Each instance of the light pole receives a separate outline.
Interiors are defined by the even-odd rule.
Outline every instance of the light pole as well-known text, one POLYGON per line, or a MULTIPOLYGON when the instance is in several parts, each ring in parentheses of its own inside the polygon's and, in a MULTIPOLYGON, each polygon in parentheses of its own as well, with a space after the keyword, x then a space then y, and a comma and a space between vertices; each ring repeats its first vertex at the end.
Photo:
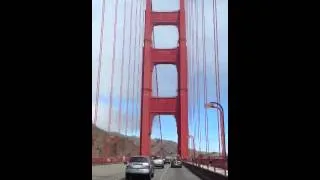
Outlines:
POLYGON ((214 108, 218 109, 219 113, 220 113, 220 117, 219 122, 221 129, 220 135, 219 135, 221 139, 222 147, 222 155, 224 160, 226 157, 225 140, 224 122, 224 111, 222 105, 216 102, 210 102, 205 105, 206 108, 214 108))

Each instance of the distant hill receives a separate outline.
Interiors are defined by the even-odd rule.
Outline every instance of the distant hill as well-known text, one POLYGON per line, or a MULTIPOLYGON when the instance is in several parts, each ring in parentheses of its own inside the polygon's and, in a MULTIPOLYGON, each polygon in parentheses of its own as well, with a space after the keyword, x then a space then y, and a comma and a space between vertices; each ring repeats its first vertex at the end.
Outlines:
MULTIPOLYGON (((122 134, 115 132, 111 132, 107 133, 107 132, 93 125, 92 126, 92 157, 101 157, 105 156, 112 157, 126 155, 126 156, 139 155, 139 145, 140 141, 139 137, 131 136, 126 136, 122 134)), ((163 140, 161 145, 160 139, 152 139, 151 148, 151 153, 155 155, 161 155, 160 152, 162 152, 164 156, 177 153, 177 143, 173 141, 163 140), (160 150, 163 149, 163 151, 160 150)), ((216 153, 210 153, 210 155, 214 155, 216 153)), ((196 152, 196 156, 200 153, 196 152)), ((191 149, 190 152, 191 154, 191 149)))

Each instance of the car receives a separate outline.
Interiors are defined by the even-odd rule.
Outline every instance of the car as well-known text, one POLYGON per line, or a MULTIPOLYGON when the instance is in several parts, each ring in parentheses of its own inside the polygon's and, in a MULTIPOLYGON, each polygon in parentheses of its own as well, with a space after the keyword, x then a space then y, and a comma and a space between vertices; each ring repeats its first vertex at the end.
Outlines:
POLYGON ((133 156, 131 157, 130 157, 128 162, 125 162, 126 166, 125 172, 125 176, 126 180, 128 180, 135 176, 144 176, 147 178, 145 179, 151 180, 154 175, 154 169, 152 161, 150 157, 146 156, 133 156))
POLYGON ((155 167, 159 167, 164 168, 164 160, 162 158, 158 157, 153 157, 152 162, 153 162, 153 166, 155 167))
POLYGON ((170 164, 171 162, 171 157, 167 156, 164 161, 164 164, 170 164))
POLYGON ((180 159, 179 158, 175 158, 171 163, 171 168, 176 168, 174 167, 182 168, 182 163, 180 159))

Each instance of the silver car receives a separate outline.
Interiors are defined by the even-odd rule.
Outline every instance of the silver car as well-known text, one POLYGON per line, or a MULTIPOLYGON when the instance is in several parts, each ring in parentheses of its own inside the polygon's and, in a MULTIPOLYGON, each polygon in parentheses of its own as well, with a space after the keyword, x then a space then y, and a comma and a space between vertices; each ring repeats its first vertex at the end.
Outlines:
POLYGON ((154 157, 153 159, 153 163, 154 167, 159 167, 164 168, 164 160, 162 158, 158 157, 154 157))
POLYGON ((134 156, 129 159, 129 162, 126 163, 126 171, 125 169, 126 175, 126 180, 131 179, 131 177, 139 175, 140 176, 144 176, 148 179, 150 180, 154 175, 154 170, 152 162, 149 156, 134 156))

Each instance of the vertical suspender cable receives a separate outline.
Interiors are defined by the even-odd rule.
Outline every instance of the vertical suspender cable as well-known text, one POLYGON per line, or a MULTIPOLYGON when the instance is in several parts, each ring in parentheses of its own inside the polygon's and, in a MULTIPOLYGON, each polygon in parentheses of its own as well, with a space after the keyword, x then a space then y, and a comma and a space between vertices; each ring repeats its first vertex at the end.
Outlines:
MULTIPOLYGON (((157 66, 155 66, 155 70, 156 86, 156 97, 159 98, 158 95, 159 97, 159 92, 158 79, 158 75, 157 75, 158 73, 157 66)), ((161 117, 162 116, 158 115, 159 126, 160 130, 160 140, 161 152, 162 150, 162 136, 161 121, 161 117)), ((155 48, 155 40, 154 29, 152 33, 153 38, 152 45, 153 43, 153 48, 155 48)), ((152 3, 151 5, 151 10, 152 8, 152 3)), ((162 151, 161 153, 163 153, 162 151)))
POLYGON ((198 34, 198 22, 199 14, 198 16, 199 11, 198 8, 198 4, 196 4, 196 29, 197 27, 196 32, 196 53, 197 51, 196 55, 197 67, 196 73, 197 71, 197 101, 198 113, 197 111, 198 115, 198 131, 199 147, 199 151, 201 151, 201 141, 200 124, 201 126, 200 121, 200 105, 199 82, 200 81, 199 76, 199 56, 198 51, 199 51, 198 47, 199 49, 198 37, 199 39, 198 34))
POLYGON ((118 127, 118 131, 121 132, 122 126, 122 108, 123 92, 123 88, 124 66, 124 61, 125 45, 125 33, 126 27, 125 29, 126 21, 126 15, 127 17, 126 11, 127 1, 125 0, 124 3, 124 24, 123 33, 122 50, 121 66, 121 70, 120 89, 120 95, 119 110, 118 123, 119 123, 118 127))
POLYGON ((112 65, 111 76, 111 83, 109 95, 109 110, 108 117, 109 115, 108 122, 108 132, 110 132, 110 128, 112 120, 111 121, 112 115, 113 101, 113 90, 114 72, 114 68, 115 54, 117 38, 117 28, 118 10, 118 0, 116 0, 115 16, 114 29, 114 34, 113 49, 112 58, 112 62, 111 67, 112 65))
MULTIPOLYGON (((204 0, 202 2, 202 28, 203 46, 203 63, 204 81, 204 103, 208 102, 207 101, 207 78, 206 67, 207 69, 206 60, 207 62, 206 53, 206 40, 205 33, 206 35, 205 26, 205 21, 204 4, 204 0)), ((208 136, 208 119, 207 110, 205 109, 204 108, 205 112, 205 128, 206 146, 206 151, 208 154, 209 149, 208 136)))
MULTIPOLYGON (((219 68, 219 52, 218 45, 217 28, 217 13, 216 0, 213 0, 213 19, 214 37, 214 54, 215 72, 215 78, 216 90, 216 94, 217 102, 220 103, 220 85, 219 68)), ((220 118, 221 118, 219 113, 217 113, 218 131, 218 138, 219 148, 219 152, 221 152, 221 141, 220 124, 220 118)))
POLYGON ((127 97, 126 110, 126 122, 125 135, 127 136, 128 123, 128 119, 129 101, 130 84, 130 76, 131 78, 130 74, 131 58, 131 53, 132 47, 131 49, 132 39, 131 37, 132 33, 132 21, 133 13, 132 15, 133 9, 133 2, 135 1, 131 1, 130 6, 131 4, 130 13, 130 18, 129 29, 130 27, 129 32, 130 32, 129 39, 130 37, 129 47, 129 58, 128 69, 128 73, 127 90, 127 95, 126 99, 127 97))
MULTIPOLYGON (((136 20, 135 23, 134 44, 134 52, 133 59, 134 57, 133 65, 134 69, 133 72, 133 81, 132 96, 133 100, 132 107, 132 113, 131 111, 132 117, 131 115, 132 119, 131 121, 132 123, 131 129, 132 131, 132 135, 135 131, 135 126, 134 122, 135 116, 134 117, 135 111, 135 107, 136 103, 133 103, 138 100, 135 97, 135 89, 138 88, 134 86, 136 86, 135 80, 136 82, 136 71, 137 51, 137 44, 138 24, 137 19, 138 21, 138 5, 136 5, 135 10, 135 16, 136 20)), ((139 67, 139 64, 138 65, 139 67)))
MULTIPOLYGON (((141 8, 140 12, 141 16, 140 20, 140 30, 139 47, 139 57, 138 57, 141 62, 143 61, 142 53, 143 49, 143 38, 144 30, 143 26, 144 18, 143 12, 144 12, 143 0, 140 0, 141 4, 141 8)), ((139 129, 140 115, 139 106, 141 109, 141 103, 140 105, 141 98, 142 97, 138 95, 142 93, 138 91, 137 90, 137 96, 138 98, 137 103, 137 107, 136 109, 137 117, 136 127, 137 131, 139 129)), ((142 76, 140 68, 140 64, 139 63, 138 70, 138 89, 141 90, 141 84, 140 79, 142 79, 142 76)), ((137 134, 139 134, 138 131, 137 134)), ((142 70, 142 67, 141 68, 142 70)))
POLYGON ((99 54, 98 61, 98 69, 97 80, 96 89, 95 106, 94 121, 94 125, 96 125, 97 119, 98 110, 99 106, 100 88, 101 73, 102 55, 103 51, 104 27, 105 8, 105 0, 103 0, 102 3, 102 10, 101 15, 102 21, 101 19, 100 36, 99 54))

